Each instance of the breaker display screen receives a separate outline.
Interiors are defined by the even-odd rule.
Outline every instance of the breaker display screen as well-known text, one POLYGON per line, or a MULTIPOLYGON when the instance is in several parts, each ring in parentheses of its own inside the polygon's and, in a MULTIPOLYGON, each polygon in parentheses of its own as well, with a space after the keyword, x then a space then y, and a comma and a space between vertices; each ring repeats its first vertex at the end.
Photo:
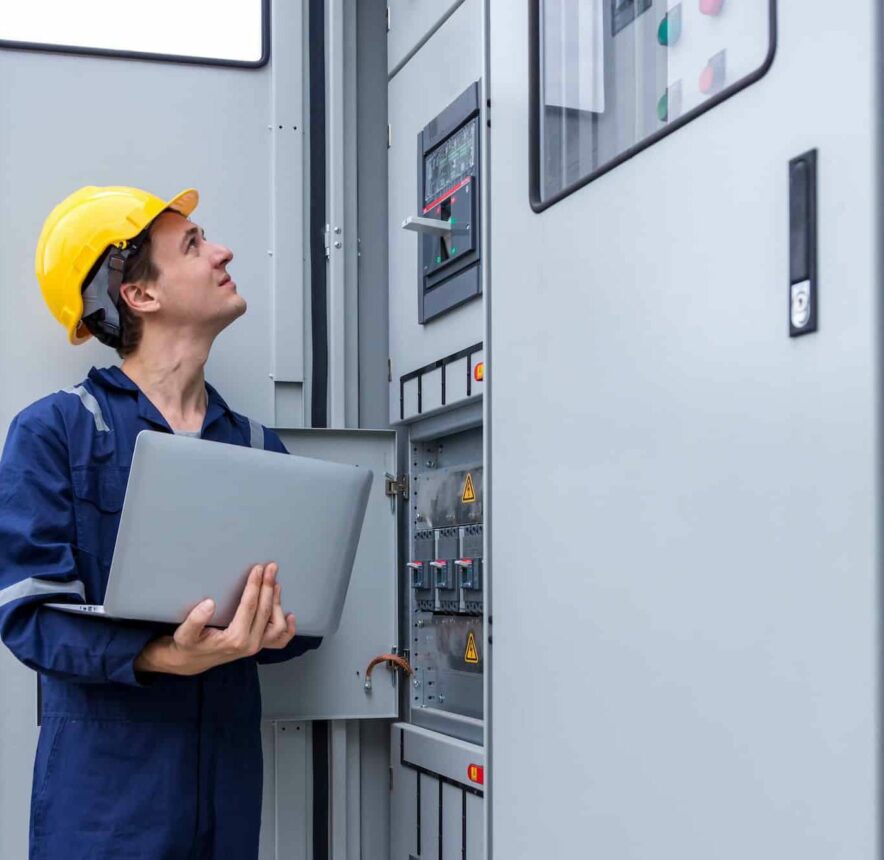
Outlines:
POLYGON ((425 157, 424 166, 425 171, 424 194, 424 203, 428 204, 465 177, 474 173, 476 161, 476 137, 477 119, 473 119, 425 157))

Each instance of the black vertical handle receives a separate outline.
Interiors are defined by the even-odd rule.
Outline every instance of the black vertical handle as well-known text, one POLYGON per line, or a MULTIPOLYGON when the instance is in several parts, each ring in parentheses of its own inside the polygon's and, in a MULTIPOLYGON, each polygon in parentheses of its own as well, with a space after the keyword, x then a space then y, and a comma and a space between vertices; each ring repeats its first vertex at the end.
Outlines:
POLYGON ((789 315, 790 336, 795 337, 817 331, 818 325, 817 244, 817 150, 814 149, 791 160, 789 164, 789 214, 790 218, 789 241, 790 248, 789 315))

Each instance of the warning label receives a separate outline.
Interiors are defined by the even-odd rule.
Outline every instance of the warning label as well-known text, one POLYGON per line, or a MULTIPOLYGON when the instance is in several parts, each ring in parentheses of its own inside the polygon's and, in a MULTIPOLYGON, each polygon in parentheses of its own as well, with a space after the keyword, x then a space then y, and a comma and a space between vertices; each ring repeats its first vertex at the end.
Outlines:
POLYGON ((468 472, 466 479, 462 495, 462 503, 471 503, 476 501, 476 495, 473 481, 472 474, 468 472))
POLYGON ((468 636, 464 659, 466 663, 475 664, 479 663, 479 656, 477 648, 476 641, 474 634, 471 631, 468 636))

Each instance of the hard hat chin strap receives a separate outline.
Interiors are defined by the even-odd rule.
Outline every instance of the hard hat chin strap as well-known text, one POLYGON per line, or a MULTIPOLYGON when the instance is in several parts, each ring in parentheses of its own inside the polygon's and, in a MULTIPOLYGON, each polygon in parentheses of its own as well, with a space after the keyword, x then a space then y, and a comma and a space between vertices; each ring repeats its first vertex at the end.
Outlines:
POLYGON ((126 264, 129 258, 139 250, 143 234, 139 234, 122 248, 111 246, 97 262, 86 281, 82 294, 84 307, 82 321, 91 334, 101 342, 116 349, 122 343, 122 329, 119 311, 120 289, 123 282, 126 264))

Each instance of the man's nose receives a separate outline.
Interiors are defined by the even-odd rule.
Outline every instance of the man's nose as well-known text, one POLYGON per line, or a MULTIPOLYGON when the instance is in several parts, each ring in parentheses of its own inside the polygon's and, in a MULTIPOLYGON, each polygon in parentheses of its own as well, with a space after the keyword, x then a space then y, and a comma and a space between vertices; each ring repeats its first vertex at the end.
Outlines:
POLYGON ((232 250, 220 244, 216 244, 216 251, 217 265, 224 266, 230 263, 234 256, 232 250))

